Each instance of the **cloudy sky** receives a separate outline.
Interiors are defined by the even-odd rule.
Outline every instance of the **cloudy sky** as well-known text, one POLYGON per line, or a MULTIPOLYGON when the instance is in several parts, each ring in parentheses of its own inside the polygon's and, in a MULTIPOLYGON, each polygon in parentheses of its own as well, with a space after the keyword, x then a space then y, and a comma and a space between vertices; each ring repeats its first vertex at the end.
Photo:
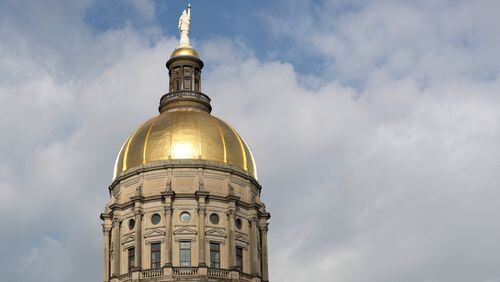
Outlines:
MULTIPOLYGON (((235 126, 253 150, 263 188, 263 198, 272 214, 270 230, 270 273, 272 281, 396 282, 500 282, 500 28, 500 1, 421 0, 255 1, 193 0, 191 39, 206 63, 203 75, 203 91, 213 98, 214 114, 235 126)), ((176 24, 186 1, 160 0, 73 1, 57 0, 35 1, 0 0, 0 212, 3 223, 0 232, 0 270, 2 281, 87 282, 101 279, 102 237, 99 215, 107 199, 114 161, 121 144, 142 121, 156 114, 159 98, 167 89, 167 73, 164 64, 177 41, 176 24)))

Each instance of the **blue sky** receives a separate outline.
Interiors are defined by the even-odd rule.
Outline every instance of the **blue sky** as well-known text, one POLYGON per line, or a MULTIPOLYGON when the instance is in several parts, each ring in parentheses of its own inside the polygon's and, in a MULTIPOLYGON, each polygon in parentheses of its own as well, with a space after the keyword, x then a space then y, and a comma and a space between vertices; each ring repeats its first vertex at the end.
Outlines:
MULTIPOLYGON (((282 4, 278 1, 191 1, 193 8, 192 13, 193 17, 191 35, 194 40, 201 42, 220 37, 228 37, 237 38, 256 47, 254 51, 261 57, 268 57, 274 51, 278 50, 278 46, 283 44, 278 38, 274 38, 265 21, 267 17, 280 13, 279 9, 282 4)), ((188 1, 154 1, 154 18, 144 19, 136 9, 128 3, 117 1, 103 1, 97 2, 86 10, 84 20, 96 32, 103 32, 110 29, 118 29, 130 25, 137 29, 146 28, 153 24, 160 28, 163 35, 175 35, 177 31, 177 23, 179 11, 186 8, 188 1)))
MULTIPOLYGON (((263 199, 272 214, 270 230, 270 273, 272 281, 329 281, 352 282, 375 281, 409 281, 500 282, 500 244, 500 198, 498 169, 500 165, 500 47, 498 1, 397 0, 319 1, 193 1, 191 39, 204 60, 203 91, 213 99, 213 113, 235 127, 253 150, 263 190, 263 199)), ((98 281, 101 274, 101 235, 99 213, 103 210, 117 152, 130 133, 145 120, 156 114, 159 98, 168 89, 165 62, 178 41, 177 22, 186 1, 58 1, 16 1, 0 0, 0 132, 0 212, 4 220, 0 238, 0 272, 6 281, 98 281)))

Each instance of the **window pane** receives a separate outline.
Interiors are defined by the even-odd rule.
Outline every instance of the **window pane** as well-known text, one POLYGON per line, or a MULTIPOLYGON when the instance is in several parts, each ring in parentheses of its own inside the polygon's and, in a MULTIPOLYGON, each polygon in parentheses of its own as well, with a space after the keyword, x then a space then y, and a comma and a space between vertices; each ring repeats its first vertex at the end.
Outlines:
POLYGON ((135 248, 129 248, 128 251, 128 267, 129 271, 134 267, 135 259, 135 248))
POLYGON ((191 264, 191 242, 189 241, 181 241, 180 244, 180 262, 181 266, 190 266, 191 264))
POLYGON ((220 249, 220 244, 218 243, 210 243, 210 250, 214 250, 219 251, 220 249))
POLYGON ((154 251, 160 251, 160 243, 155 243, 151 244, 151 250, 154 251))
POLYGON ((181 249, 190 249, 190 242, 188 241, 184 241, 180 242, 181 249))
POLYGON ((210 242, 210 267, 213 268, 220 268, 220 244, 218 243, 210 242))
POLYGON ((236 259, 237 267, 241 269, 239 270, 243 269, 243 248, 239 247, 237 247, 236 250, 236 259))
POLYGON ((161 243, 155 243, 151 244, 151 268, 155 269, 156 268, 160 268, 161 266, 161 243))

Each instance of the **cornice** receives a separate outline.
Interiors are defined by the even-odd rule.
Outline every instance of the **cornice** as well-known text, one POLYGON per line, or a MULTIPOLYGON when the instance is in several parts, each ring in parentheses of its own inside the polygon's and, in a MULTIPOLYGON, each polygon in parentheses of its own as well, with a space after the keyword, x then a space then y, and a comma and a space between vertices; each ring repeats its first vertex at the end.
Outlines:
MULTIPOLYGON (((248 209, 254 209, 258 211, 262 206, 257 203, 248 203, 243 201, 238 197, 230 195, 226 197, 208 194, 205 195, 207 201, 217 201, 225 203, 234 203, 238 206, 248 209)), ((120 211, 134 207, 135 202, 134 200, 130 200, 122 204, 116 203, 109 206, 111 212, 120 211)), ((196 195, 192 193, 178 193, 168 195, 175 199, 197 199, 196 195)), ((149 202, 158 201, 162 200, 163 196, 159 194, 145 197, 141 197, 140 203, 144 204, 149 202)), ((270 213, 265 213, 270 216, 270 213)))
POLYGON ((165 169, 182 168, 196 168, 217 170, 239 176, 249 181, 257 187, 260 193, 262 187, 254 177, 240 168, 236 166, 216 161, 191 159, 184 160, 164 160, 140 165, 129 169, 117 176, 108 188, 111 193, 114 187, 118 185, 121 181, 133 176, 146 172, 165 169))

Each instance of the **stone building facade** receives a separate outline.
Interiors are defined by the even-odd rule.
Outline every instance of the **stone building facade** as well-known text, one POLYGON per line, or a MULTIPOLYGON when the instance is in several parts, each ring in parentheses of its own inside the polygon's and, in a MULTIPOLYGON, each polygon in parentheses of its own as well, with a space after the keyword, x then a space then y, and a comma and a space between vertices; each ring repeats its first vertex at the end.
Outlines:
POLYGON ((103 281, 268 281, 268 253, 267 238, 269 214, 260 199, 261 187, 258 182, 254 160, 249 148, 239 134, 225 122, 211 115, 210 98, 201 92, 201 73, 203 63, 195 49, 190 46, 177 46, 166 65, 169 71, 169 92, 161 97, 159 109, 160 114, 147 121, 132 134, 122 147, 116 162, 113 182, 109 187, 110 199, 101 215, 104 237, 103 254, 104 258, 103 281))

